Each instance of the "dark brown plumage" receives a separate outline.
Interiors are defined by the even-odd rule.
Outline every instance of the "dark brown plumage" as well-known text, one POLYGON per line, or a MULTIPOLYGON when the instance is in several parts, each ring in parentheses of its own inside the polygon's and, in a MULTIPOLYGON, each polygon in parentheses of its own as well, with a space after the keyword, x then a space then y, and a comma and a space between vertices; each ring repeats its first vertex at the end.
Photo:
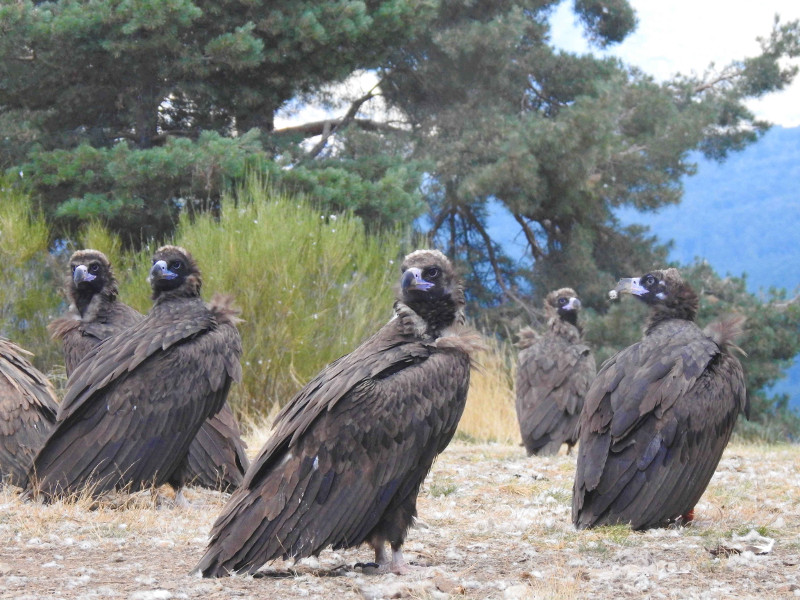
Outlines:
POLYGON ((253 573, 270 559, 313 556, 327 547, 346 548, 369 542, 381 567, 401 573, 407 570, 400 550, 416 510, 416 497, 436 455, 446 447, 455 431, 465 403, 469 379, 470 353, 478 339, 464 330, 464 296, 448 259, 439 251, 421 250, 406 256, 394 318, 357 349, 327 366, 286 405, 276 419, 272 436, 249 469, 241 488, 233 494, 213 528, 209 546, 197 568, 207 578, 238 572, 253 573), (392 549, 391 565, 383 546, 388 540, 392 549))
POLYGON ((205 421, 190 445, 186 461, 175 479, 184 483, 222 491, 231 491, 241 485, 244 475, 250 463, 246 453, 246 445, 242 439, 240 428, 227 400, 218 413, 214 414, 205 421))
MULTIPOLYGON (((62 340, 66 371, 68 377, 84 357, 100 343, 144 319, 144 315, 118 300, 118 288, 111 264, 104 254, 96 250, 88 249, 75 252, 70 259, 70 274, 65 286, 65 294, 70 303, 67 314, 52 321, 48 327, 53 338, 62 340)), ((178 479, 185 482, 213 489, 227 490, 238 487, 249 464, 239 427, 227 402, 220 411, 205 422, 190 446, 187 460, 178 479)))
POLYGON ((56 418, 57 402, 54 390, 48 379, 30 363, 26 356, 31 356, 28 352, 4 338, 0 338, 0 481, 20 486, 25 484, 28 470, 38 449, 42 446, 56 418))
POLYGON ((570 287, 549 292, 544 303, 547 318, 547 332, 541 337, 533 337, 531 329, 523 329, 520 333, 520 348, 516 380, 516 410, 523 443, 529 455, 555 455, 563 443, 567 443, 569 451, 578 439, 578 424, 585 397, 596 371, 595 360, 589 347, 581 343, 581 331, 577 323, 578 312, 581 305, 576 293, 570 287))
POLYGON ((117 299, 118 289, 111 264, 101 251, 86 249, 74 252, 69 261, 70 273, 64 287, 64 292, 70 304, 66 314, 53 320, 48 326, 52 338, 62 340, 64 358, 67 376, 70 376, 80 362, 89 352, 106 339, 139 322, 144 318, 142 314, 117 299))
POLYGON ((47 498, 91 486, 91 494, 97 495, 108 490, 128 488, 134 490, 167 482, 179 489, 183 484, 183 469, 190 443, 206 419, 221 409, 232 381, 240 380, 241 344, 234 316, 225 306, 204 304, 200 296, 201 278, 197 265, 185 249, 166 245, 156 252, 150 274, 154 305, 143 320, 92 350, 76 368, 69 380, 67 392, 58 412, 58 423, 34 461, 32 486, 47 498))
POLYGON ((615 291, 634 294, 651 307, 651 316, 643 339, 618 353, 603 364, 587 396, 581 421, 581 433, 573 495, 573 522, 579 528, 613 524, 628 524, 635 529, 645 529, 688 518, 709 482, 732 432, 738 414, 749 409, 742 366, 730 352, 730 339, 724 335, 713 340, 694 324, 698 303, 697 296, 674 268, 649 273, 640 278, 622 280, 615 291))

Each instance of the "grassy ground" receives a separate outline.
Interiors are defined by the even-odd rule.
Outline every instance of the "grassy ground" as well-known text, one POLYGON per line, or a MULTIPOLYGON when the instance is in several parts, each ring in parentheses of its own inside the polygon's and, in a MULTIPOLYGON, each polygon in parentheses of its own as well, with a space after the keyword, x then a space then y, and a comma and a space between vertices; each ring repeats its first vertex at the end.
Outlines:
MULTIPOLYGON (((404 551, 416 568, 406 577, 365 575, 351 566, 372 557, 366 548, 335 552, 329 551, 292 567, 281 562, 268 566, 266 578, 232 577, 220 580, 203 580, 188 574, 202 554, 208 531, 226 497, 193 488, 186 493, 194 506, 180 510, 146 493, 93 505, 85 500, 44 506, 22 502, 14 489, 0 492, 0 598, 127 598, 138 600, 177 598, 522 598, 779 598, 800 595, 800 476, 797 471, 800 447, 736 445, 728 448, 690 527, 634 533, 623 527, 576 532, 570 524, 570 500, 575 457, 527 458, 520 447, 510 444, 470 444, 455 441, 438 459, 419 499, 419 525, 410 531, 404 551), (748 542, 734 538, 752 531, 748 542)), ((251 450, 257 449, 257 439, 250 439, 251 450)))

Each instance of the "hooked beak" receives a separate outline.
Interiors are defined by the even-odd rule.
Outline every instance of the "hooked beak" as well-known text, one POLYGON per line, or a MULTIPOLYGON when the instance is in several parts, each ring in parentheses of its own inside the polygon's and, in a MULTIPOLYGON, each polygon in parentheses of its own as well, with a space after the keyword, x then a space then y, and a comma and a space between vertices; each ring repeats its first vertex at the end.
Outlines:
POLYGON ((409 267, 403 274, 401 281, 401 288, 404 293, 411 290, 427 291, 435 285, 423 279, 421 269, 414 267, 409 267))
POLYGON ((167 268, 167 262, 160 260, 154 263, 150 271, 148 279, 151 283, 158 280, 163 279, 170 280, 176 278, 178 275, 167 268))
POLYGON ((582 305, 579 299, 575 297, 570 297, 566 305, 562 306, 564 310, 571 310, 575 311, 580 310, 582 305))
POLYGON ((73 275, 73 282, 77 285, 83 282, 90 282, 97 278, 96 276, 89 273, 88 268, 84 265, 80 265, 75 268, 73 275))
POLYGON ((620 293, 626 293, 638 296, 642 296, 647 294, 648 290, 640 284, 640 278, 623 278, 619 280, 615 289, 609 292, 609 298, 613 300, 617 298, 620 293))

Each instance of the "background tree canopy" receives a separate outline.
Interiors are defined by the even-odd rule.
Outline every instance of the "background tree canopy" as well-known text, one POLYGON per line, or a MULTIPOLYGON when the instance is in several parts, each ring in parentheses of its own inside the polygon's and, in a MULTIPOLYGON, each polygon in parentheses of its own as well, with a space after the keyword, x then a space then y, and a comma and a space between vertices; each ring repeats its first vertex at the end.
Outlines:
MULTIPOLYGON (((573 285, 601 319, 609 319, 605 294, 619 274, 638 274, 666 261, 666 250, 642 227, 622 227, 612 211, 623 205, 646 211, 681 201, 681 178, 694 172, 693 151, 718 161, 756 141, 768 127, 745 108, 744 101, 782 89, 796 74, 783 59, 800 55, 800 24, 777 22, 761 41, 761 52, 700 76, 680 76, 662 83, 616 59, 562 52, 549 43, 549 16, 561 0, 333 0, 329 1, 197 0, 61 0, 41 2, 22 1, 0 5, 0 167, 39 204, 55 238, 70 238, 87 220, 100 219, 133 248, 171 235, 182 214, 219 213, 221 197, 249 172, 258 172, 282 189, 307 195, 322 211, 353 211, 373 233, 414 223, 463 266, 473 307, 486 327, 502 333, 523 320, 535 319, 539 300, 550 288, 573 285), (292 101, 324 102, 333 85, 364 69, 375 74, 380 82, 334 119, 275 129, 275 113, 292 101), (510 213, 530 251, 526 261, 514 262, 488 231, 486 218, 493 209, 510 213), (384 106, 386 118, 368 118, 366 108, 384 106)), ((597 49, 622 41, 636 27, 636 16, 626 0, 573 0, 573 10, 597 49)), ((800 337, 767 341, 753 386, 763 387, 779 375, 769 369, 800 350, 800 337)), ((760 303, 764 316, 796 333, 800 316, 760 303)), ((709 307, 709 319, 724 309, 760 311, 743 290, 734 301, 709 307)))

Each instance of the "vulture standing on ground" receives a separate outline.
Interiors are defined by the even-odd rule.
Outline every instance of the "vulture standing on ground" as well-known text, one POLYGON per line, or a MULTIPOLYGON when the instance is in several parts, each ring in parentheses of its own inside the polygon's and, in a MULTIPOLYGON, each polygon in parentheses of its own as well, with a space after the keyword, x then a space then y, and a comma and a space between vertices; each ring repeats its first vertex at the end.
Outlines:
POLYGON ((639 278, 621 280, 611 296, 621 292, 632 293, 651 307, 651 315, 643 339, 618 353, 603 364, 588 393, 582 414, 579 452, 573 492, 572 522, 579 528, 628 523, 634 529, 644 529, 692 520, 694 508, 709 482, 732 432, 738 413, 749 411, 742 366, 732 354, 735 320, 730 320, 730 330, 721 329, 714 340, 693 323, 698 307, 698 297, 674 268, 649 273, 639 278))
POLYGON ((56 419, 56 414, 58 407, 55 392, 49 380, 29 362, 25 355, 31 356, 28 352, 4 338, 0 338, 0 481, 17 485, 24 485, 27 478, 27 473, 37 451, 43 444, 56 419))
POLYGON ((567 443, 570 452, 578 437, 577 428, 586 393, 595 374, 595 361, 590 348, 581 342, 581 330, 577 323, 577 317, 581 304, 574 290, 567 287, 548 293, 544 303, 548 329, 544 336, 537 337, 529 327, 521 331, 519 345, 522 349, 519 356, 516 380, 516 411, 524 445, 529 455, 553 455, 558 453, 562 443, 567 443))
MULTIPOLYGON (((62 340, 66 371, 69 377, 86 354, 102 342, 142 320, 145 316, 117 299, 118 289, 110 262, 101 251, 87 249, 75 252, 70 259, 70 275, 65 286, 65 294, 70 303, 68 314, 56 319, 48 326, 53 338, 62 340)), ((238 487, 249 464, 239 427, 227 402, 221 410, 206 421, 191 444, 185 468, 180 480, 212 489, 228 489, 238 487)), ((184 502, 179 490, 178 502, 184 502)))
POLYGON ((201 279, 199 269, 190 254, 179 246, 164 246, 155 253, 150 276, 154 305, 146 317, 120 335, 110 338, 89 353, 70 376, 67 392, 58 412, 58 422, 34 462, 30 486, 46 498, 87 488, 95 496, 112 489, 139 489, 168 482, 177 489, 182 488, 189 446, 205 420, 222 408, 232 381, 241 379, 241 343, 236 324, 235 312, 222 302, 206 305, 200 297, 201 279))
POLYGON ((394 306, 395 317, 354 351, 327 366, 286 405, 276 419, 273 434, 247 472, 244 483, 229 500, 212 529, 210 543, 197 568, 206 577, 224 576, 236 572, 253 573, 268 561, 278 558, 300 558, 318 554, 327 547, 348 548, 366 542, 374 549, 377 566, 381 571, 407 572, 400 548, 415 515, 418 491, 435 458, 450 442, 464 407, 469 382, 470 352, 479 347, 478 337, 464 328, 464 294, 448 259, 439 251, 419 250, 408 255, 403 262, 399 294, 394 306), (386 555, 385 542, 391 545, 391 559, 386 555))

